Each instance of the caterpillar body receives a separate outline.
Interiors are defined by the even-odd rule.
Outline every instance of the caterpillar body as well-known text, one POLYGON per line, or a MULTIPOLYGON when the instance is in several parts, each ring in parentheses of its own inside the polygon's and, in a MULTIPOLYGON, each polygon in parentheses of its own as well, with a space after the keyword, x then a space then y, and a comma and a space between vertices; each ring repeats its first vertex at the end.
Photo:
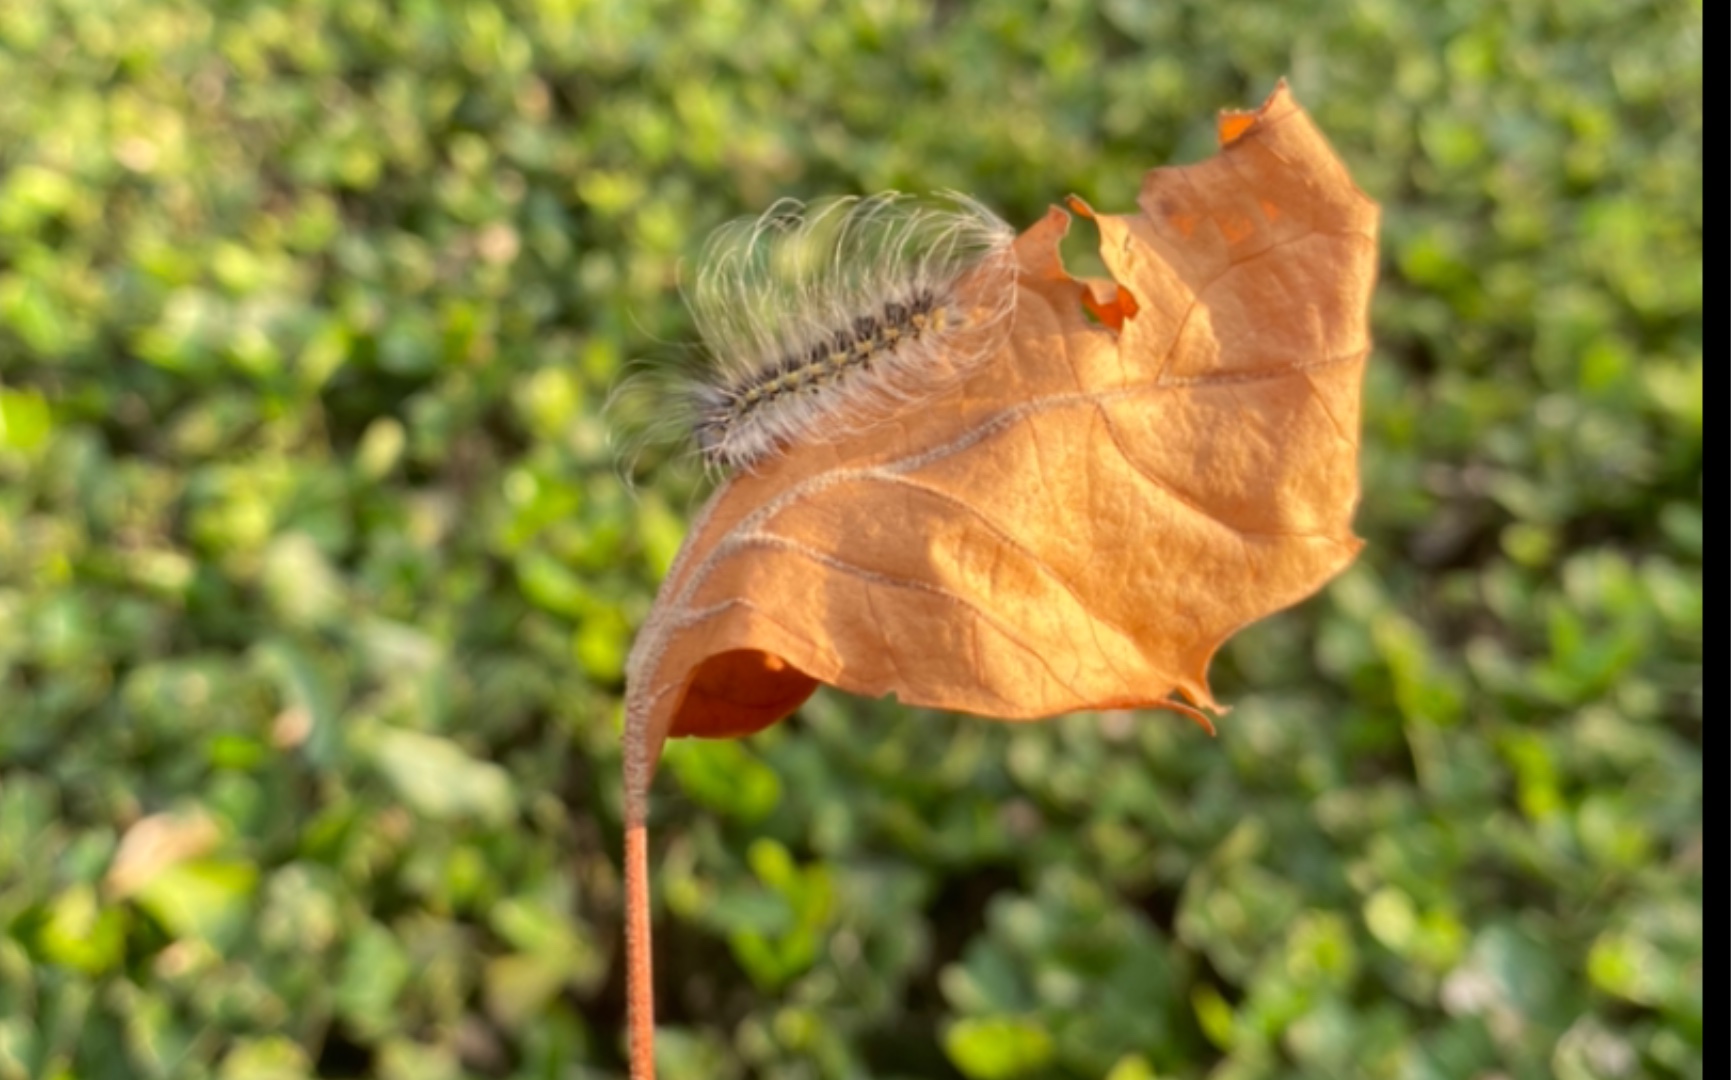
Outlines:
POLYGON ((842 439, 909 409, 971 372, 1002 344, 1010 329, 1015 303, 1013 229, 974 200, 954 193, 928 200, 890 193, 813 204, 783 199, 759 217, 722 226, 709 240, 687 299, 708 360, 673 396, 675 426, 687 432, 704 464, 717 470, 749 470, 791 446, 842 439))

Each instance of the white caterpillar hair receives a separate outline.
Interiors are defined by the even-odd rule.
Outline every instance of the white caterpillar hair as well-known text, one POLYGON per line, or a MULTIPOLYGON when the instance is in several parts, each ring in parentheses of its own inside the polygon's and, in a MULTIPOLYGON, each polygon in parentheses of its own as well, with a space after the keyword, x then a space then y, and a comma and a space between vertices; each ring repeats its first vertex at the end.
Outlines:
POLYGON ((963 377, 1000 346, 1009 331, 1015 300, 1012 228, 971 198, 953 192, 926 199, 888 193, 812 204, 783 199, 759 217, 728 223, 711 236, 686 297, 708 356, 703 368, 669 399, 661 395, 658 420, 672 421, 692 437, 705 464, 718 469, 748 469, 790 445, 832 441, 876 424, 963 377))

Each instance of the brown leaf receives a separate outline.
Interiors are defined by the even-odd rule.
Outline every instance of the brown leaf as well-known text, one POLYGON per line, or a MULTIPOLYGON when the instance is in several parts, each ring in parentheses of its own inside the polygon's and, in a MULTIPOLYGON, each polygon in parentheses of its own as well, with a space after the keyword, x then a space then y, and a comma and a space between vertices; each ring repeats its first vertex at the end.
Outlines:
POLYGON ((1352 559, 1359 396, 1375 256, 1376 213, 1283 86, 1260 111, 1223 117, 1224 152, 1199 165, 1150 172, 1134 215, 1098 217, 1103 255, 1117 283, 1077 283, 1062 270, 1056 250, 1069 218, 1056 209, 1018 240, 1021 296, 1012 340, 975 378, 896 420, 835 444, 797 448, 726 484, 700 515, 637 643, 630 671, 631 738, 645 740, 652 760, 668 735, 744 735, 788 715, 821 681, 858 694, 1014 720, 1084 709, 1164 705, 1173 689, 1211 708, 1205 673, 1209 657, 1232 632, 1311 593, 1352 559))
POLYGON ((1016 720, 1091 708, 1184 707, 1171 693, 1215 710, 1205 673, 1214 651, 1236 630, 1313 592, 1354 558, 1360 389, 1376 260, 1377 213, 1283 84, 1259 110, 1221 117, 1221 153, 1199 164, 1148 173, 1134 214, 1094 216, 1113 282, 1077 282, 1062 269, 1057 250, 1070 218, 1057 208, 1019 237, 1016 323, 1007 345, 968 380, 891 421, 839 442, 793 448, 721 487, 698 518, 632 651, 626 709, 627 821, 641 825, 643 794, 667 736, 749 734, 791 713, 819 683, 904 703, 1016 720))

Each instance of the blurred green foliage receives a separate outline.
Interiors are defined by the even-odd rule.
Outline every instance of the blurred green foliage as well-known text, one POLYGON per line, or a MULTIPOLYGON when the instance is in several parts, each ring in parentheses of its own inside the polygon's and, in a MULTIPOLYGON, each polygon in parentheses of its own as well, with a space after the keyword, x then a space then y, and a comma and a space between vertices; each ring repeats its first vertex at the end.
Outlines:
POLYGON ((690 337, 677 272, 712 226, 785 195, 957 187, 1024 223, 1072 190, 1104 209, 1129 208, 1145 168, 1209 153, 1216 108, 1254 105, 1284 73, 1385 213, 1385 261, 1367 395, 1362 560, 1318 599, 1242 634, 1215 663, 1216 692, 1235 706, 1215 742, 1167 716, 1085 715, 1015 727, 821 695, 795 720, 746 743, 675 745, 659 784, 655 850, 666 1078, 1591 1078, 1702 1077, 1702 18, 1699 0, 1260 4, 1190 0, 688 3, 641 0, 8 0, 0 3, 0 1078, 603 1077, 621 1072, 617 737, 622 660, 694 504, 691 482, 667 472, 632 499, 614 470, 600 409, 624 362, 690 337))

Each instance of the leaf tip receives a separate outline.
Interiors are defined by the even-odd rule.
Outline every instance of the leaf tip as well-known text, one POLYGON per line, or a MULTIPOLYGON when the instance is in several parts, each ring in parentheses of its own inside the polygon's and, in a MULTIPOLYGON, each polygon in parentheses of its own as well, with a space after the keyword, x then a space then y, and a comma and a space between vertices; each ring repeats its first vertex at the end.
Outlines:
MULTIPOLYGON (((1197 724, 1211 737, 1217 736, 1217 731, 1212 719, 1207 713, 1181 700, 1169 697, 1157 703, 1155 707, 1175 712, 1197 724)), ((1215 706, 1217 711, 1224 712, 1222 708, 1215 706)))
POLYGON ((1274 89, 1258 108, 1245 110, 1222 109, 1217 122, 1217 135, 1220 145, 1224 148, 1229 147, 1240 141, 1281 106, 1292 105, 1293 99, 1287 78, 1281 77, 1274 89))

